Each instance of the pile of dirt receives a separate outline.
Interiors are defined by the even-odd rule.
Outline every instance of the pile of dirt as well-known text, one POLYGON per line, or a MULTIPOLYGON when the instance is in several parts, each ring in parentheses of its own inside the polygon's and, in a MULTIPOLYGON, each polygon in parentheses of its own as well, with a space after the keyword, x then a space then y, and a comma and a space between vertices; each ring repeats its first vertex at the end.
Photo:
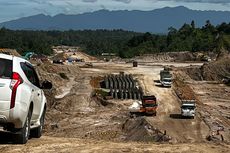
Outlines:
POLYGON ((83 52, 78 51, 76 54, 76 56, 77 56, 81 58, 85 59, 85 61, 94 61, 99 60, 97 58, 89 55, 83 52))
POLYGON ((201 67, 190 67, 182 70, 185 72, 185 76, 186 74, 193 80, 200 81, 204 80, 203 75, 201 69, 201 67))
POLYGON ((133 59, 131 59, 139 62, 154 62, 159 61, 163 62, 163 61, 167 62, 171 62, 175 61, 179 62, 190 61, 200 61, 201 59, 200 54, 204 55, 202 54, 204 53, 194 53, 187 51, 183 52, 170 52, 160 53, 150 54, 146 54, 136 57, 133 59))
POLYGON ((230 52, 222 48, 217 56, 216 60, 220 60, 224 58, 230 58, 230 52))
POLYGON ((180 76, 176 75, 175 79, 174 80, 174 90, 179 98, 179 99, 184 100, 196 100, 195 94, 193 90, 192 90, 190 86, 185 83, 180 76))
POLYGON ((205 63, 202 67, 198 68, 196 67, 195 69, 194 67, 192 68, 185 69, 186 73, 193 79, 199 81, 205 80, 208 81, 221 81, 224 79, 222 78, 229 77, 230 75, 230 57, 225 57, 216 61, 208 63, 205 63))
POLYGON ((196 61, 197 59, 197 55, 194 53, 192 53, 187 51, 185 52, 169 52, 168 55, 173 59, 175 60, 173 61, 196 61))
POLYGON ((94 77, 90 82, 91 86, 94 88, 99 88, 102 86, 100 85, 104 78, 100 76, 98 77, 94 77))
POLYGON ((39 74, 41 78, 41 79, 45 79, 48 80, 53 81, 53 83, 55 87, 59 87, 66 84, 66 79, 62 78, 60 75, 60 74, 64 74, 68 76, 75 75, 80 75, 81 71, 77 66, 67 65, 63 65, 53 64, 49 62, 47 62, 37 65, 36 69, 37 69, 39 74))
POLYGON ((0 53, 9 54, 7 55, 12 55, 20 57, 21 55, 14 49, 0 49, 0 53))
POLYGON ((59 60, 65 61, 67 59, 67 55, 64 53, 60 53, 56 55, 51 59, 58 61, 59 60))
POLYGON ((224 77, 229 76, 230 76, 230 58, 223 58, 215 62, 207 64, 204 64, 201 68, 202 75, 204 80, 213 81, 221 81, 224 77))
POLYGON ((49 107, 53 106, 56 101, 55 95, 58 95, 63 93, 63 88, 67 85, 70 80, 62 77, 63 74, 64 75, 68 78, 72 78, 70 77, 73 76, 80 74, 80 69, 76 66, 59 65, 53 64, 49 62, 45 62, 41 64, 37 64, 36 69, 40 78, 40 80, 46 80, 52 82, 53 86, 54 87, 50 90, 45 90, 46 98, 47 96, 48 105, 49 107), (62 75, 60 75, 61 73, 62 75))
POLYGON ((136 57, 130 60, 133 61, 143 62, 146 61, 150 62, 159 61, 173 61, 174 59, 169 56, 168 53, 158 53, 154 54, 146 54, 136 57))
POLYGON ((128 119, 126 121, 123 125, 122 129, 125 134, 125 141, 134 141, 151 142, 168 142, 171 138, 165 134, 167 132, 163 133, 159 130, 155 128, 146 121, 145 118, 139 117, 138 118, 128 119))

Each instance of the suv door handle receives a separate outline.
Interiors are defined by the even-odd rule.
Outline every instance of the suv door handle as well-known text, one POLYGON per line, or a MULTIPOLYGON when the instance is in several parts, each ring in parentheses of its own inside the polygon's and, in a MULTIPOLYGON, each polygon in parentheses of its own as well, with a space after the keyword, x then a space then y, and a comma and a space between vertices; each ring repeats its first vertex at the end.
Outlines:
POLYGON ((32 89, 32 92, 34 92, 34 89, 32 89))

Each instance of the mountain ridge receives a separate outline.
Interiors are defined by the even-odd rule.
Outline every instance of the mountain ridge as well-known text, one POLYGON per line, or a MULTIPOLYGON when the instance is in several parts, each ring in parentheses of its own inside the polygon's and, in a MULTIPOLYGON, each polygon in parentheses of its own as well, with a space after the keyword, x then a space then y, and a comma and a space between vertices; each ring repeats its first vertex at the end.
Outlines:
POLYGON ((230 11, 215 11, 209 10, 205 11, 197 10, 192 10, 182 6, 177 7, 166 7, 149 11, 133 10, 132 11, 126 10, 112 10, 114 11, 106 10, 99 10, 94 12, 90 12, 74 15, 58 14, 54 16, 39 14, 27 17, 20 18, 15 20, 0 23, 0 27, 3 27, 14 30, 71 30, 82 30, 89 29, 93 30, 100 29, 105 29, 109 30, 116 29, 121 29, 131 31, 142 32, 163 33, 167 33, 169 27, 173 27, 177 28, 181 27, 185 23, 191 23, 192 20, 194 20, 197 26, 200 27, 205 24, 206 21, 209 20, 215 25, 220 24, 223 22, 230 22, 230 11))

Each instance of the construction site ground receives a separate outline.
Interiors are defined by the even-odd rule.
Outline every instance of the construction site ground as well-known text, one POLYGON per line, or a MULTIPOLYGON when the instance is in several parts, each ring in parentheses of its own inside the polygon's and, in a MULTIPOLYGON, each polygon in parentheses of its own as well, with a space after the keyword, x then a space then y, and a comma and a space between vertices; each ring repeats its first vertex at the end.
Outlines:
POLYGON ((15 152, 35 152, 33 153, 42 152, 229 152, 230 148, 229 141, 230 143, 229 131, 230 125, 229 114, 230 96, 229 87, 218 84, 212 84, 204 82, 200 83, 196 81, 189 79, 189 76, 184 77, 197 95, 199 99, 199 104, 195 119, 185 119, 180 117, 180 102, 172 88, 164 88, 159 85, 159 74, 165 65, 171 65, 176 74, 178 67, 189 67, 191 64, 200 66, 202 63, 143 63, 137 67, 132 67, 132 63, 118 63, 110 62, 106 63, 102 62, 94 63, 92 67, 79 68, 80 64, 68 65, 42 64, 37 68, 42 79, 52 80, 54 86, 54 90, 46 92, 49 103, 49 108, 47 112, 44 136, 39 139, 31 138, 26 145, 12 145, 11 139, 14 135, 3 132, 0 133, 0 152, 8 153, 15 152), (156 95, 158 103, 157 116, 141 116, 134 118, 130 118, 128 107, 132 104, 133 100, 108 100, 104 103, 92 97, 95 86, 92 86, 91 81, 98 77, 102 77, 108 74, 123 72, 131 74, 139 81, 139 85, 143 88, 145 94, 150 95, 156 95), (224 127, 224 142, 220 141, 207 141, 206 138, 213 130, 217 130, 211 125, 215 122, 224 127), (171 139, 167 142, 159 142, 151 141, 145 137, 151 138, 151 132, 156 131, 156 129, 165 134, 171 139), (148 131, 148 126, 151 126, 152 131, 148 131), (64 72, 66 78, 59 74, 64 72), (224 91, 225 96, 224 97, 222 91, 224 91))

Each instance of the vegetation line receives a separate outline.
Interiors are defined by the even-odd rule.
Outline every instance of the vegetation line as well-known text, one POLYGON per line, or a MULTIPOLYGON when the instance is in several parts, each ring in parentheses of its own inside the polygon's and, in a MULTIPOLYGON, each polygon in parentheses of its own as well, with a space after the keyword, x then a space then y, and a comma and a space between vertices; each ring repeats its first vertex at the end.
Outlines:
POLYGON ((184 24, 180 29, 176 29, 171 26, 167 35, 159 35, 148 33, 138 33, 129 31, 117 30, 92 30, 76 31, 72 30, 66 31, 42 31, 20 30, 15 31, 4 28, 0 28, 0 48, 10 48, 17 49, 21 53, 28 51, 32 51, 36 53, 43 54, 52 54, 52 46, 58 45, 79 46, 87 53, 93 55, 100 55, 105 52, 110 53, 115 53, 121 57, 125 58, 143 54, 164 52, 177 51, 190 51, 194 52, 199 51, 214 51, 218 52, 222 47, 230 51, 230 23, 223 23, 214 27, 210 22, 211 21, 206 21, 206 24, 201 28, 196 28, 194 20, 189 24, 184 24))

